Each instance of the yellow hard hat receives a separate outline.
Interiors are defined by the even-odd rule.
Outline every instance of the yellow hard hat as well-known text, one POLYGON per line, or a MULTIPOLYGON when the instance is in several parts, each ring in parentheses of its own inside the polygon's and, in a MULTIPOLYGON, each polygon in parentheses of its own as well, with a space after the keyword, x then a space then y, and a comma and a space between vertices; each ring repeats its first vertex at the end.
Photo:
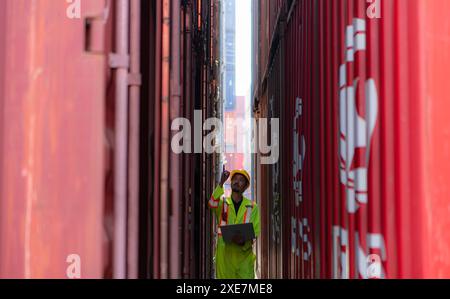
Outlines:
POLYGON ((247 188, 250 184, 250 176, 246 170, 242 169, 237 169, 239 170, 233 170, 231 173, 230 179, 232 180, 233 176, 237 174, 241 174, 242 175, 247 179, 248 183, 247 188))

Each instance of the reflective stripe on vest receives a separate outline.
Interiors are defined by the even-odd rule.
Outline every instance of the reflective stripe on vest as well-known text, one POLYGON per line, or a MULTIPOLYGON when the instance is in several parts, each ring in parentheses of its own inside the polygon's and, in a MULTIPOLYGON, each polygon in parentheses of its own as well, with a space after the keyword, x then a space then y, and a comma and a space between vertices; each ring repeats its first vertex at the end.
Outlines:
POLYGON ((223 202, 223 208, 222 213, 220 219, 220 223, 218 229, 218 235, 221 235, 221 231, 220 226, 222 226, 227 225, 228 221, 228 205, 225 199, 223 202))
POLYGON ((213 196, 211 196, 209 202, 208 200, 208 205, 212 208, 216 208, 218 207, 220 202, 220 198, 215 199, 213 196))
POLYGON ((221 226, 226 225, 227 225, 228 219, 228 205, 225 199, 223 206, 221 221, 221 226))
POLYGON ((247 209, 245 215, 244 213, 243 223, 249 223, 251 219, 251 216, 253 205, 247 205, 246 207, 247 209))

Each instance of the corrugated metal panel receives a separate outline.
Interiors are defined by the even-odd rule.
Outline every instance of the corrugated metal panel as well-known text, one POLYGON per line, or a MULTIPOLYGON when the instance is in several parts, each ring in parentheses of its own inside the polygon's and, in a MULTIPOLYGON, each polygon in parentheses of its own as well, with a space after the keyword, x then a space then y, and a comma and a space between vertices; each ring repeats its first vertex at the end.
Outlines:
POLYGON ((211 214, 206 204, 216 182, 217 156, 200 153, 175 154, 171 149, 170 140, 177 132, 170 129, 172 121, 178 117, 184 117, 190 120, 193 130, 196 130, 195 124, 197 111, 201 112, 200 122, 217 115, 217 103, 215 98, 217 94, 217 48, 218 4, 216 0, 188 2, 161 1, 156 3, 156 32, 154 44, 155 50, 155 68, 149 70, 152 74, 149 79, 155 78, 155 95, 149 96, 149 102, 155 97, 154 114, 154 123, 155 133, 153 139, 154 150, 152 154, 155 163, 152 169, 153 175, 151 201, 153 208, 153 238, 151 242, 151 256, 153 263, 152 278, 210 278, 212 274, 212 242, 213 230, 211 214), (180 5, 181 10, 176 9, 175 5, 180 5), (171 19, 170 25, 164 20, 171 19), (174 41, 180 39, 179 43, 174 41))
MULTIPOLYGON (((268 252, 270 263, 268 276, 282 278, 282 190, 281 186, 282 178, 282 169, 281 160, 279 162, 268 166, 269 170, 269 175, 267 184, 268 188, 268 195, 269 203, 268 207, 269 219, 268 235, 270 240, 269 252, 268 252)), ((267 92, 268 92, 267 112, 268 131, 271 132, 272 124, 271 119, 278 119, 281 117, 280 112, 280 105, 283 101, 283 90, 282 86, 283 78, 283 62, 282 57, 283 49, 281 46, 277 49, 273 63, 269 71, 267 92)), ((268 139, 271 145, 274 141, 269 134, 268 139)))
MULTIPOLYGON (((284 235, 283 268, 284 275, 294 278, 336 277, 361 278, 371 277, 372 261, 381 261, 381 277, 446 277, 450 275, 447 251, 450 237, 445 228, 449 223, 445 214, 448 204, 446 181, 450 178, 450 171, 438 162, 448 160, 446 147, 449 122, 446 117, 449 89, 444 82, 449 63, 450 45, 448 41, 450 29, 443 12, 448 11, 449 5, 446 1, 406 0, 384 1, 381 7, 381 19, 369 18, 367 12, 369 4, 362 0, 322 1, 303 0, 296 2, 285 31, 284 85, 285 97, 280 97, 283 128, 281 157, 284 169, 294 168, 291 177, 283 180, 283 215, 284 235)), ((267 197, 259 192, 263 207, 271 208, 272 194, 267 197)), ((267 263, 272 266, 277 258, 269 252, 267 263)), ((272 82, 269 74, 267 83, 270 97, 272 82)), ((258 172, 259 183, 268 184, 270 180, 261 179, 258 172)), ((274 273, 269 271, 262 274, 274 277, 274 273)), ((260 98, 261 107, 268 105, 260 98)), ((265 220, 264 225, 271 226, 270 221, 265 220)))
POLYGON ((272 38, 273 38, 276 28, 277 22, 281 12, 281 10, 285 1, 283 0, 271 0, 269 1, 263 1, 265 2, 268 13, 268 20, 267 18, 269 28, 268 29, 268 33, 269 43, 272 38))
MULTIPOLYGON (((271 259, 269 256, 269 247, 271 246, 270 233, 269 231, 270 227, 270 190, 268 189, 270 180, 269 173, 269 166, 267 165, 261 164, 261 155, 257 155, 256 160, 256 198, 261 210, 261 235, 258 241, 258 245, 261 251, 262 255, 258 257, 260 260, 259 264, 261 268, 260 269, 261 277, 269 277, 270 265, 271 259)), ((267 118, 268 112, 267 97, 267 93, 264 93, 259 100, 260 104, 258 108, 257 122, 258 132, 260 124, 258 121, 259 118, 267 118)), ((256 138, 257 145, 259 142, 259 135, 256 138)))

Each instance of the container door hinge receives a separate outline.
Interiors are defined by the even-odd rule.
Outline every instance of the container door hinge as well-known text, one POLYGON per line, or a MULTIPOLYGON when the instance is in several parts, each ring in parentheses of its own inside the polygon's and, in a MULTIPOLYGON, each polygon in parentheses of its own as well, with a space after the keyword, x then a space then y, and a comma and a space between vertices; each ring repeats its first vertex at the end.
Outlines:
POLYGON ((110 0, 105 0, 105 2, 102 6, 101 3, 94 3, 93 7, 87 12, 84 18, 84 51, 90 54, 105 55, 105 44, 106 26, 110 13, 110 0))

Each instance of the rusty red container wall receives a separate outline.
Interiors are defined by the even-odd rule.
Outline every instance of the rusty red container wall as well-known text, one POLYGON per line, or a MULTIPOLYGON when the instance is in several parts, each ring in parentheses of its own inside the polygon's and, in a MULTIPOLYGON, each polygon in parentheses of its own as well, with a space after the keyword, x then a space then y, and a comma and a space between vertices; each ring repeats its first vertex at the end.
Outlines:
MULTIPOLYGON (((114 167, 115 111, 114 71, 104 58, 112 50, 116 1, 90 1, 82 5, 82 19, 69 19, 66 15, 68 4, 50 5, 50 0, 35 2, 9 1, 0 2, 0 156, 2 168, 0 172, 0 204, 2 216, 0 222, 0 277, 65 278, 68 264, 66 259, 69 254, 77 254, 81 257, 82 278, 112 277, 118 273, 113 269, 114 213, 114 167), (101 17, 108 11, 106 25, 101 17)), ((143 132, 142 144, 147 143, 142 163, 148 165, 142 182, 149 185, 141 199, 153 214, 142 213, 141 241, 146 243, 139 258, 120 256, 119 261, 128 261, 132 274, 121 271, 120 275, 135 276, 136 262, 141 263, 141 275, 147 277, 211 277, 211 221, 206 199, 214 188, 216 158, 206 155, 173 155, 169 145, 171 120, 182 115, 193 121, 194 109, 203 109, 203 119, 216 114, 213 96, 217 91, 214 70, 217 50, 215 32, 218 1, 177 2, 173 1, 157 1, 151 5, 144 5, 153 18, 151 26, 143 27, 143 35, 153 36, 146 45, 151 51, 140 53, 147 65, 146 97, 141 99, 148 102, 143 120, 151 132, 143 132), (186 174, 184 180, 176 178, 181 170, 186 174), (163 17, 171 17, 170 26, 163 22, 163 17)), ((128 235, 125 241, 137 242, 128 235)))
MULTIPOLYGON (((281 277, 282 265, 282 237, 281 208, 281 201, 282 199, 280 186, 282 169, 281 162, 272 165, 268 165, 268 169, 269 179, 267 183, 268 189, 268 196, 269 202, 268 207, 269 219, 268 236, 270 241, 268 256, 269 254, 269 275, 273 277, 281 277)), ((268 73, 268 81, 267 92, 268 96, 266 104, 267 106, 267 113, 266 117, 269 119, 276 118, 280 118, 280 113, 279 108, 282 96, 283 89, 281 85, 282 79, 282 57, 283 49, 280 45, 276 51, 274 61, 268 73)), ((269 130, 271 130, 271 122, 268 126, 269 130)))
MULTIPOLYGON (((251 4, 252 10, 252 49, 253 53, 259 53, 260 49, 260 40, 259 36, 260 34, 259 30, 260 26, 260 0, 252 0, 252 6, 251 4)), ((252 98, 252 104, 256 97, 257 89, 259 79, 259 61, 260 55, 252 55, 252 90, 251 94, 252 98)))
MULTIPOLYGON (((66 2, 43 1, 33 2, 16 0, 12 1, 6 0, 1 3, 2 62, 0 71, 1 85, 0 103, 2 112, 0 120, 1 157, 0 222, 0 277, 11 278, 66 278, 67 259, 70 254, 78 254, 83 266, 81 274, 83 278, 102 278, 103 172, 103 142, 104 124, 103 109, 105 56, 84 54, 84 20, 71 20, 65 16, 66 2), (69 59, 73 62, 67 65, 69 59)), ((85 3, 85 12, 91 16, 103 12, 103 3, 91 1, 85 3)))
POLYGON ((260 1, 258 4, 259 14, 258 19, 259 25, 255 31, 258 30, 258 66, 257 70, 258 76, 258 83, 262 82, 262 77, 267 61, 266 61, 268 56, 267 51, 267 41, 268 35, 266 32, 267 21, 266 23, 265 21, 267 18, 265 6, 260 1))
POLYGON ((262 1, 266 3, 266 8, 268 12, 268 18, 269 24, 268 22, 269 28, 268 27, 269 33, 268 31, 269 42, 270 42, 274 35, 277 22, 279 16, 283 5, 284 0, 271 0, 269 1, 262 1))
POLYGON ((143 155, 143 159, 151 158, 148 169, 148 181, 143 180, 143 184, 148 184, 149 191, 146 200, 151 212, 146 229, 152 230, 147 241, 146 258, 141 256, 141 260, 149 260, 150 265, 145 277, 158 278, 206 278, 211 276, 211 219, 205 198, 211 194, 215 180, 214 166, 218 162, 210 155, 174 154, 171 149, 170 140, 177 132, 170 129, 172 121, 178 117, 184 117, 194 123, 194 110, 202 110, 204 119, 215 114, 213 96, 216 91, 214 72, 216 45, 213 40, 215 25, 214 19, 217 14, 218 1, 201 1, 181 2, 160 0, 147 7, 153 22, 149 47, 154 50, 152 57, 145 57, 146 53, 141 53, 147 60, 145 80, 149 83, 148 95, 141 100, 149 102, 147 114, 150 128, 151 148, 143 155))
MULTIPOLYGON (((284 85, 285 95, 279 97, 283 127, 281 156, 283 169, 294 169, 293 175, 282 179, 283 217, 283 276, 294 278, 340 277, 347 278, 367 278, 378 274, 371 271, 370 262, 380 260, 382 267, 381 276, 391 278, 428 277, 450 277, 449 260, 445 253, 450 246, 449 221, 445 214, 450 170, 439 162, 449 160, 446 147, 449 122, 447 118, 449 90, 444 82, 449 65, 450 46, 447 38, 450 32, 444 13, 450 7, 447 1, 406 0, 382 1, 380 20, 367 15, 368 4, 364 0, 322 1, 305 0, 296 2, 285 31, 284 85)), ((261 206, 267 209, 262 231, 272 232, 273 202, 261 192, 272 192, 258 188, 257 197, 261 197, 261 206)), ((270 249, 275 247, 275 240, 262 238, 269 270, 262 272, 263 277, 274 277, 279 274, 269 271, 277 258, 270 249)), ((257 172, 258 183, 269 186, 274 177, 274 172, 263 173, 257 172)), ((260 107, 267 107, 269 99, 260 98, 260 107)), ((260 64, 260 72, 274 67, 260 64)), ((269 75, 267 79, 270 93, 273 78, 269 75)), ((267 22, 260 18, 261 28, 267 26, 267 22)), ((270 37, 260 35, 260 43, 270 37)), ((261 171, 268 166, 256 168, 261 171)), ((270 53, 264 50, 260 55, 270 53)), ((276 57, 270 64, 276 64, 276 57)), ((258 61, 268 61, 267 57, 258 61)))

